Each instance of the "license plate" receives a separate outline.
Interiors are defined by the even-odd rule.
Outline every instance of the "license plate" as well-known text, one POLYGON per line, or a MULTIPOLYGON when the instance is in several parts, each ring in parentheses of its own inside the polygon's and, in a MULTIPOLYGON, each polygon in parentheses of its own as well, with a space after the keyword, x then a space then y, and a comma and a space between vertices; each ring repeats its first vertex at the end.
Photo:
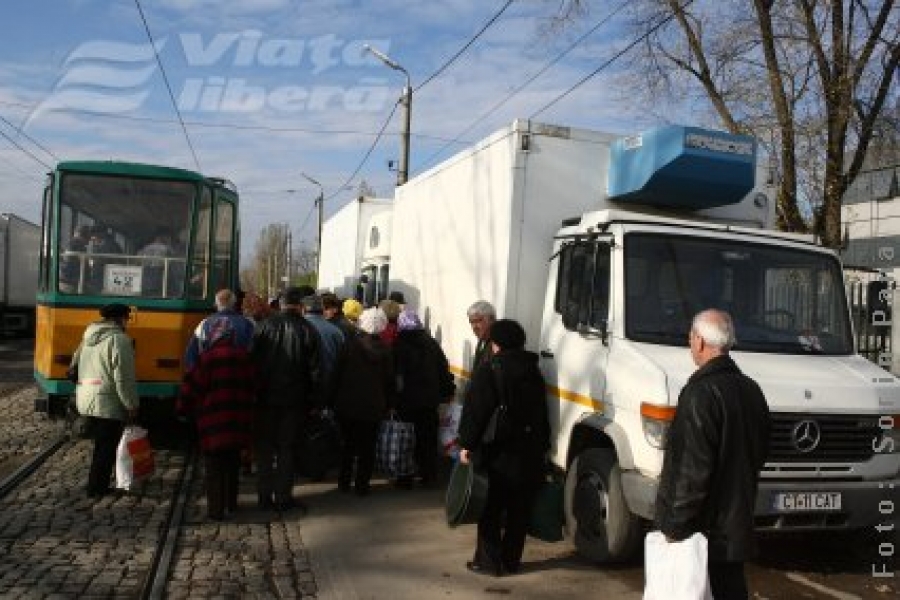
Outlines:
POLYGON ((841 509, 841 493, 837 492, 820 492, 816 493, 800 492, 793 492, 789 493, 777 493, 773 494, 773 508, 778 511, 786 512, 827 511, 837 511, 841 509))

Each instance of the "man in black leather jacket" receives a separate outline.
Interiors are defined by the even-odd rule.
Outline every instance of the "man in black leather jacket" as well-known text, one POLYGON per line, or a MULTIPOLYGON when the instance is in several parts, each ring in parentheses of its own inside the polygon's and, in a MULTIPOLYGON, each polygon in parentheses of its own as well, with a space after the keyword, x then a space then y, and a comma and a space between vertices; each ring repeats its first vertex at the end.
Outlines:
POLYGON ((259 370, 261 382, 255 430, 255 452, 258 469, 257 488, 260 508, 286 510, 293 507, 306 508, 304 504, 292 498, 294 474, 294 444, 302 421, 313 411, 323 407, 320 395, 320 344, 317 332, 303 316, 302 309, 303 289, 290 287, 281 298, 281 312, 269 318, 261 324, 254 339, 252 354, 259 370))
POLYGON ((670 542, 683 540, 700 531, 708 538, 709 561, 708 569, 712 594, 716 600, 745 599, 748 593, 744 571, 744 561, 755 553, 754 514, 758 476, 767 456, 770 426, 769 410, 764 396, 757 383, 741 372, 727 352, 735 343, 734 328, 729 314, 718 310, 705 310, 694 318, 689 340, 692 358, 698 367, 680 393, 675 418, 669 431, 656 508, 656 525, 670 542))

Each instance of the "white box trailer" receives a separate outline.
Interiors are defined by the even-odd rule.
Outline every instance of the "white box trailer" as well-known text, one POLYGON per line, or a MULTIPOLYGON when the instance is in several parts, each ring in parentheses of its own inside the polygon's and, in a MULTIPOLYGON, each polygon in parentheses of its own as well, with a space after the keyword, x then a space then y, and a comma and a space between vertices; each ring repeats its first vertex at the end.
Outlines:
POLYGON ((0 217, 0 332, 6 335, 15 334, 30 334, 34 331, 36 298, 38 279, 38 269, 40 254, 40 227, 15 215, 3 213, 0 217))
POLYGON ((369 281, 376 282, 378 274, 386 272, 386 265, 389 259, 390 237, 390 212, 393 204, 391 200, 365 197, 357 197, 339 210, 323 223, 322 234, 322 254, 319 266, 319 288, 332 291, 342 297, 356 297, 361 274, 366 273, 369 281), (376 277, 368 277, 374 269, 376 277))
POLYGON ((676 409, 678 393, 694 369, 686 344, 692 316, 706 307, 724 308, 734 316, 739 344, 731 353, 739 366, 762 385, 772 412, 773 428, 769 459, 762 474, 756 507, 758 527, 776 531, 804 529, 846 530, 870 527, 898 516, 878 514, 879 501, 900 503, 900 381, 856 354, 840 265, 836 255, 805 237, 773 232, 774 201, 753 139, 691 128, 670 127, 627 138, 524 121, 519 121, 402 185, 396 192, 391 254, 391 288, 401 290, 443 346, 455 375, 468 379, 475 342, 465 310, 477 299, 492 302, 501 318, 517 318, 527 331, 527 348, 538 353, 547 384, 552 436, 551 461, 565 477, 567 530, 578 551, 596 561, 622 560, 638 548, 645 521, 652 519, 667 430, 676 409))

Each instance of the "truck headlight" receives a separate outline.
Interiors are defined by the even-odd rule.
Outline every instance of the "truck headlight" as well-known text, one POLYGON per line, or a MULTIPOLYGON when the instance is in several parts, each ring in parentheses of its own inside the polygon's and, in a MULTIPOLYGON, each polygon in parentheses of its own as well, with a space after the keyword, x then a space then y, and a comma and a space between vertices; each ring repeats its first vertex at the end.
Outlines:
POLYGON ((667 434, 675 415, 675 407, 667 406, 662 406, 649 403, 641 403, 641 414, 643 430, 647 442, 653 447, 658 449, 662 449, 666 446, 667 434))

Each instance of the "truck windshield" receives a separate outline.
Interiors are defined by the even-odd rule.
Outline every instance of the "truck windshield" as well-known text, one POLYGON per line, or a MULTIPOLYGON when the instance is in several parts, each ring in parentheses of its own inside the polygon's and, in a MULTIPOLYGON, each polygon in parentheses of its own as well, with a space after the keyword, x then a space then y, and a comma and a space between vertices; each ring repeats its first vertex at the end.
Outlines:
POLYGON ((60 189, 58 282, 60 292, 75 295, 120 295, 162 298, 182 297, 184 293, 185 267, 191 208, 198 186, 188 182, 76 173, 63 174, 60 189))
POLYGON ((718 239, 633 232, 625 237, 626 336, 632 340, 661 344, 686 345, 692 317, 705 308, 721 308, 731 314, 735 324, 738 351, 842 355, 852 354, 853 346, 840 267, 836 259, 826 254, 799 249, 718 239))

